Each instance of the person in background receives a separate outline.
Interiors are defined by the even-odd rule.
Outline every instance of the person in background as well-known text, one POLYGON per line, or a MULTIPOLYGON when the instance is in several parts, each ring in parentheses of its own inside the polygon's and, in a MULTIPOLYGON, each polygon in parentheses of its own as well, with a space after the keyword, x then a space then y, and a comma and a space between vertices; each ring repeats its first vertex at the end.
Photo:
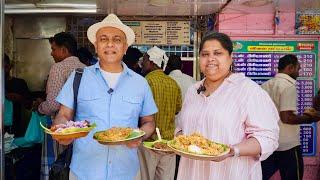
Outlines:
MULTIPOLYGON (((13 133, 15 139, 19 139, 24 137, 28 128, 31 115, 32 100, 32 96, 27 84, 25 80, 11 76, 10 72, 13 67, 8 56, 4 54, 4 67, 5 75, 4 73, 5 85, 5 96, 6 100, 12 102, 12 126, 4 126, 4 130, 9 133, 13 133)), ((18 146, 9 153, 5 155, 6 162, 5 171, 5 175, 6 179, 39 179, 40 172, 41 144, 35 144, 24 146, 20 146, 14 142, 12 143, 18 146), (9 164, 12 164, 11 168, 7 168, 9 164)), ((5 112, 9 107, 4 107, 5 112)))
MULTIPOLYGON (((46 86, 46 99, 44 100, 40 98, 34 103, 33 108, 38 110, 38 112, 45 115, 50 116, 54 118, 57 113, 59 109, 60 105, 55 99, 62 88, 67 79, 71 72, 77 68, 82 68, 86 66, 76 57, 77 53, 77 43, 73 35, 69 33, 65 32, 61 32, 56 34, 52 37, 49 40, 51 47, 51 55, 55 62, 50 69, 50 70, 46 86)), ((50 135, 46 135, 43 143, 42 156, 41 179, 48 179, 49 170, 52 162, 48 160, 55 159, 60 155, 66 147, 60 145, 51 139, 50 135), (53 151, 54 155, 49 153, 53 151), (51 150, 52 146, 54 150, 51 150)), ((48 125, 50 126, 51 122, 49 120, 48 125)))
POLYGON ((5 95, 6 99, 12 102, 13 109, 12 122, 11 126, 6 126, 4 127, 6 132, 11 133, 15 135, 15 138, 24 136, 29 123, 29 118, 23 117, 23 110, 26 109, 30 109, 32 104, 32 100, 30 91, 27 84, 25 80, 19 78, 13 77, 12 77, 10 73, 12 68, 12 65, 9 58, 7 54, 4 54, 4 67, 5 75, 4 73, 5 85, 5 95))
POLYGON ((77 53, 77 43, 73 35, 69 33, 65 32, 61 32, 54 35, 53 37, 49 38, 49 40, 51 47, 51 55, 54 59, 55 63, 50 69, 49 75, 46 88, 46 92, 47 96, 45 101, 41 102, 38 107, 38 111, 42 114, 53 116, 58 112, 60 105, 55 99, 62 87, 73 70, 77 68, 81 68, 85 67, 85 64, 81 63, 78 57, 76 57, 77 53))
POLYGON ((97 64, 85 68, 80 82, 76 113, 73 109, 74 105, 73 84, 75 73, 71 74, 58 96, 57 100, 61 105, 59 112, 54 121, 54 124, 58 124, 65 123, 73 118, 75 121, 86 120, 91 123, 96 123, 97 127, 93 130, 86 137, 75 139, 59 140, 59 143, 67 145, 73 142, 73 151, 70 169, 70 180, 78 179, 81 180, 96 179, 111 180, 117 179, 122 180, 132 180, 136 176, 139 169, 139 161, 137 153, 137 148, 143 140, 149 138, 153 133, 155 128, 154 121, 154 115, 157 111, 150 87, 144 78, 131 70, 122 62, 123 57, 129 46, 135 42, 135 36, 133 30, 121 22, 115 14, 109 14, 104 20, 90 26, 87 32, 88 39, 95 47, 99 60, 97 64), (103 145, 92 139, 94 133, 114 127, 123 127, 138 128, 139 123, 140 129, 146 133, 142 138, 135 140, 124 145, 109 146, 103 145))
POLYGON ((82 47, 78 49, 77 54, 78 59, 79 57, 80 62, 81 62, 87 66, 89 66, 94 64, 96 63, 92 63, 93 59, 93 55, 92 54, 87 48, 83 47, 82 47))
POLYGON ((266 159, 278 146, 278 138, 279 130, 278 123, 279 117, 277 110, 268 94, 256 83, 241 73, 231 73, 233 44, 231 40, 226 34, 214 32, 210 32, 202 38, 199 51, 200 57, 199 61, 201 72, 206 76, 203 80, 196 83, 189 88, 186 94, 180 114, 181 121, 179 121, 176 131, 176 135, 190 135, 197 132, 206 138, 212 141, 222 143, 230 146, 230 152, 217 160, 222 162, 202 161, 181 157, 177 180, 183 180, 187 179, 192 180, 206 179, 210 180, 225 179, 262 179, 262 174, 260 161, 266 159))
MULTIPOLYGON (((165 69, 165 73, 168 75, 177 82, 181 90, 182 98, 182 102, 183 102, 185 94, 190 86, 191 86, 197 81, 190 76, 186 74, 182 73, 182 61, 180 57, 181 56, 174 55, 172 55, 170 56, 165 69)), ((178 169, 180 160, 180 156, 178 154, 176 157, 176 163, 175 176, 175 180, 177 177, 178 169)), ((175 123, 177 124, 177 122, 179 119, 178 115, 177 114, 175 123)))
POLYGON ((297 101, 296 80, 299 74, 300 65, 296 56, 291 54, 287 54, 279 59, 278 72, 275 77, 262 84, 262 88, 270 95, 279 112, 280 118, 279 127, 280 125, 279 147, 269 158, 262 162, 263 179, 267 180, 278 170, 280 170, 281 179, 298 179, 302 180, 304 168, 300 142, 300 124, 310 123, 319 121, 320 117, 318 113, 313 114, 297 115, 297 101))
POLYGON ((138 62, 139 60, 143 55, 140 51, 139 49, 133 47, 129 47, 126 53, 123 58, 123 61, 128 67, 129 68, 135 72, 139 74, 141 74, 141 68, 139 66, 138 62))
POLYGON ((194 84, 196 81, 195 79, 188 75, 184 73, 181 72, 183 64, 181 59, 180 56, 174 55, 172 55, 170 56, 165 69, 165 73, 168 75, 177 82, 181 90, 182 96, 182 101, 184 98, 185 94, 190 86, 194 84))
MULTIPOLYGON (((150 86, 156 103, 159 111, 155 116, 156 127, 160 128, 160 132, 163 139, 169 140, 173 139, 175 126, 175 115, 180 111, 182 102, 181 97, 181 91, 177 83, 171 78, 164 73, 162 69, 166 63, 168 59, 165 53, 165 51, 155 46, 146 52, 143 57, 142 68, 142 73, 146 75, 145 77, 148 82, 150 86)), ((160 179, 171 180, 174 178, 176 157, 175 154, 169 154, 157 153, 151 150, 141 147, 138 152, 139 152, 140 166, 141 167, 140 176, 138 174, 138 179, 147 180, 156 179, 160 179)), ((157 136, 154 134, 150 140, 157 140, 157 136)))

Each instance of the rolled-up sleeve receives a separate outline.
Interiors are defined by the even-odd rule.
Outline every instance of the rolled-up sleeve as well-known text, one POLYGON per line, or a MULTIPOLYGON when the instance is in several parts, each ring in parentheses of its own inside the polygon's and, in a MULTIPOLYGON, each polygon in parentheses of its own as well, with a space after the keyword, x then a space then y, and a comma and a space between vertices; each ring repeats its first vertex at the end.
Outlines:
POLYGON ((58 95, 56 99, 57 102, 71 109, 75 108, 74 107, 74 103, 73 86, 73 82, 75 75, 75 71, 73 71, 64 85, 58 95))
POLYGON ((278 121, 280 120, 278 112, 273 102, 267 93, 259 87, 252 90, 246 104, 248 106, 246 107, 247 113, 247 118, 245 122, 245 131, 247 138, 255 137, 259 143, 261 147, 261 155, 259 158, 260 161, 264 160, 270 156, 278 147, 279 130, 278 121))

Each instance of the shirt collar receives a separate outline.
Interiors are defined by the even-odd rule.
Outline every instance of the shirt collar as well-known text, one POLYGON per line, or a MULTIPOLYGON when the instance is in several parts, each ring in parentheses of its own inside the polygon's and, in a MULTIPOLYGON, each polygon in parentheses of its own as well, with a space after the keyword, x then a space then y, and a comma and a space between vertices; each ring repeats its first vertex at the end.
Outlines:
MULTIPOLYGON (((246 78, 244 73, 232 73, 230 76, 225 79, 225 81, 230 83, 232 84, 236 84, 242 82, 242 80, 244 80, 246 78)), ((205 79, 205 78, 202 80, 201 80, 198 86, 199 87, 204 83, 205 79)))
POLYGON ((74 56, 70 56, 66 58, 62 61, 80 61, 78 57, 74 56))
POLYGON ((147 76, 150 76, 156 74, 164 74, 163 70, 161 69, 156 69, 158 70, 154 70, 148 73, 147 76))
POLYGON ((291 77, 288 75, 284 73, 277 73, 275 76, 275 77, 285 79, 292 83, 292 84, 296 84, 296 80, 291 77))
MULTIPOLYGON (((122 73, 126 75, 132 76, 133 75, 133 71, 128 68, 125 63, 121 62, 121 64, 123 68, 123 69, 122 73)), ((100 66, 99 61, 97 63, 93 65, 96 71, 97 70, 102 70, 100 66)))
POLYGON ((177 76, 183 75, 182 74, 181 70, 177 69, 172 71, 168 74, 170 75, 177 76))

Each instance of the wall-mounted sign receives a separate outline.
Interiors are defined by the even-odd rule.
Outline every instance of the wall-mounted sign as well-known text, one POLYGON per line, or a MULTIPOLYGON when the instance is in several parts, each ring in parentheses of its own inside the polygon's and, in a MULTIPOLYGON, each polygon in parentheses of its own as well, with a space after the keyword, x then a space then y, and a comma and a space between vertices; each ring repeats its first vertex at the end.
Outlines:
MULTIPOLYGON (((234 51, 233 56, 235 68, 235 71, 245 73, 245 75, 251 78, 259 84, 261 84, 274 76, 277 71, 279 58, 286 54, 296 54, 300 63, 301 68, 299 72, 299 77, 296 84, 298 96, 297 103, 298 114, 302 114, 305 108, 312 107, 313 103, 312 103, 314 95, 318 90, 318 78, 317 74, 318 54, 318 41, 234 41, 234 51)), ((300 137, 303 155, 306 156, 316 156, 316 123, 311 124, 301 125, 301 135, 300 137)))
POLYGON ((190 21, 125 21, 124 23, 132 28, 135 32, 136 38, 135 44, 138 45, 190 45, 190 21))

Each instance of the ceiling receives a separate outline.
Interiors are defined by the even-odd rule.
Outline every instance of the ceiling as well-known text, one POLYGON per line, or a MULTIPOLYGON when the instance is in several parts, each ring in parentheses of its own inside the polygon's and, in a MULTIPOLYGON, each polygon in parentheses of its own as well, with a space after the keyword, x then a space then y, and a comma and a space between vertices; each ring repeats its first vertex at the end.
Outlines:
POLYGON ((248 14, 253 13, 257 14, 262 13, 270 13, 274 12, 276 8, 283 12, 294 12, 298 9, 311 9, 320 10, 320 0, 5 0, 5 13, 8 14, 44 13, 97 13, 101 14, 114 13, 124 16, 179 16, 202 15, 212 14, 222 10, 221 13, 243 13, 248 14))

